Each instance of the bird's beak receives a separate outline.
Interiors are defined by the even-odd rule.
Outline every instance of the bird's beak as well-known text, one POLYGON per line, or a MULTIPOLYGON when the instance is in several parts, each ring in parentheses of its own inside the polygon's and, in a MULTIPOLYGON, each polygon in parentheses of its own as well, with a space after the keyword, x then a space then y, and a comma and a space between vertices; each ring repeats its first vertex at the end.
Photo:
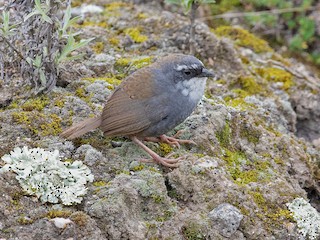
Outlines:
POLYGON ((200 77, 214 77, 215 76, 214 72, 207 70, 209 69, 204 68, 203 67, 202 72, 199 76, 200 77))

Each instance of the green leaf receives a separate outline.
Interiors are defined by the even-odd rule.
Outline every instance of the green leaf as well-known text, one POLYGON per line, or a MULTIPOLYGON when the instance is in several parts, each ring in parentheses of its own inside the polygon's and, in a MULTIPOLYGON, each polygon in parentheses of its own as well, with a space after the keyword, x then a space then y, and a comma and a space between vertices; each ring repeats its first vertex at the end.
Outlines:
POLYGON ((215 0, 202 0, 201 3, 206 4, 212 4, 216 2, 215 0))
POLYGON ((290 44, 289 46, 291 50, 302 50, 306 48, 306 44, 303 40, 301 36, 298 34, 296 35, 291 39, 290 44))
POLYGON ((24 21, 25 21, 31 17, 35 15, 41 15, 43 21, 48 22, 48 23, 53 24, 53 22, 50 17, 45 14, 49 11, 49 5, 47 4, 46 6, 42 7, 40 0, 35 0, 35 9, 30 13, 26 16, 25 15, 24 21))
POLYGON ((35 59, 34 61, 33 59, 33 65, 38 68, 40 68, 42 64, 42 55, 37 55, 35 59))
POLYGON ((41 69, 39 69, 39 74, 40 80, 42 87, 45 87, 47 82, 45 74, 43 70, 41 69))
POLYGON ((59 63, 67 60, 71 58, 67 56, 71 53, 71 52, 82 47, 86 45, 95 38, 85 39, 80 40, 80 42, 76 42, 73 35, 69 35, 68 37, 66 46, 62 49, 61 53, 57 59, 58 64, 59 63))
POLYGON ((301 18, 299 22, 300 26, 299 30, 299 34, 302 36, 303 40, 307 41, 311 39, 315 34, 316 26, 314 20, 313 20, 309 18, 305 17, 306 18, 301 18))
POLYGON ((165 0, 166 3, 170 4, 174 4, 181 5, 181 0, 165 0))

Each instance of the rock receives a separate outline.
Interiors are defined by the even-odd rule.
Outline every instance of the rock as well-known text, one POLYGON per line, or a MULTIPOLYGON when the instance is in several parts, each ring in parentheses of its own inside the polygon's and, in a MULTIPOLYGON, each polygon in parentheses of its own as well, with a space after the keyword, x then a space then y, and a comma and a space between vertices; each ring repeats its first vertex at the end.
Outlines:
POLYGON ((50 220, 50 221, 54 223, 54 225, 58 228, 62 228, 62 229, 67 227, 67 224, 72 224, 73 222, 69 219, 64 218, 60 218, 56 217, 58 218, 54 218, 50 220))
POLYGON ((240 223, 243 218, 243 216, 237 208, 227 203, 223 203, 218 206, 210 212, 208 216, 212 221, 213 222, 212 226, 217 229, 222 236, 226 237, 230 237, 236 232, 240 225, 240 223))

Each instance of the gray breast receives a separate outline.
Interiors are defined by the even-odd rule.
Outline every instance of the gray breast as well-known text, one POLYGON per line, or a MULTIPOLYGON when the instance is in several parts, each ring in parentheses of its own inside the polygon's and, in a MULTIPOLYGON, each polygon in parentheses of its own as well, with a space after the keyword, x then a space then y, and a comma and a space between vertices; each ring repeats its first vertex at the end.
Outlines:
POLYGON ((191 79, 186 82, 181 82, 176 85, 172 90, 160 96, 156 100, 157 104, 151 104, 149 103, 150 110, 157 114, 154 119, 150 127, 141 133, 140 136, 158 136, 167 132, 171 130, 175 127, 181 123, 190 115, 197 105, 199 101, 203 95, 205 86, 206 78, 200 79, 191 79), (157 118, 158 115, 161 118, 157 118))

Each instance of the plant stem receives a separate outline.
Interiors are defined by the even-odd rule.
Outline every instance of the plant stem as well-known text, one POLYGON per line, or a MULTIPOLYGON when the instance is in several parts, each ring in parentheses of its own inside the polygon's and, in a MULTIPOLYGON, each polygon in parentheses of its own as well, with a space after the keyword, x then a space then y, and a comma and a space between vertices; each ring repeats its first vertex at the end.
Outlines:
POLYGON ((191 24, 190 33, 189 44, 190 50, 190 54, 193 55, 195 54, 195 25, 196 11, 199 6, 199 4, 193 0, 190 13, 190 20, 191 24))
POLYGON ((1 37, 8 46, 16 52, 21 59, 26 60, 23 56, 10 42, 3 36, 1 36, 1 37))

